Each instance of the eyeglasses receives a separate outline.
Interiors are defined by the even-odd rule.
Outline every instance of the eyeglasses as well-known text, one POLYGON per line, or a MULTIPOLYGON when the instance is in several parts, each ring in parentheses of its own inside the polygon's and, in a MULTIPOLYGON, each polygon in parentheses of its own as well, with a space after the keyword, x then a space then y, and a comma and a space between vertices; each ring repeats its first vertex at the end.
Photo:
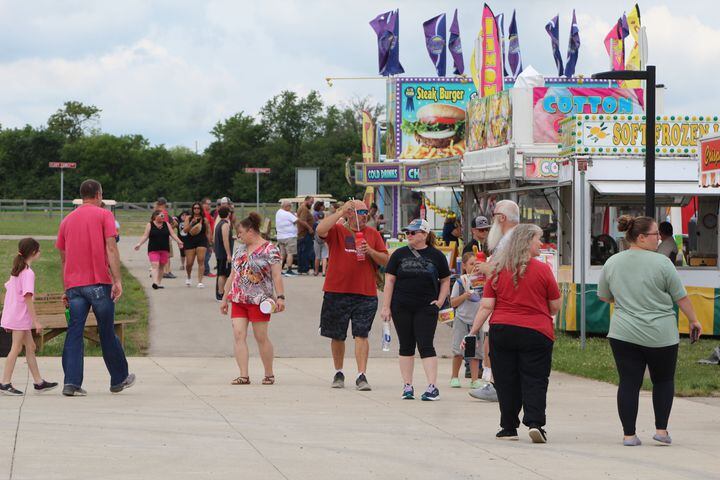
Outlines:
POLYGON ((655 231, 657 232, 652 232, 644 234, 646 236, 659 236, 659 231, 655 231))

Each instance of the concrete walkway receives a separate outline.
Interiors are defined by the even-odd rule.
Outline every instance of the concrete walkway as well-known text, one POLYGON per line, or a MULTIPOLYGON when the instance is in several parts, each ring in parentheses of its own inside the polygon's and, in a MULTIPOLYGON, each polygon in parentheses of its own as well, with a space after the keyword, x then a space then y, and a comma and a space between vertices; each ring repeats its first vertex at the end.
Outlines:
MULTIPOLYGON (((615 387, 553 372, 548 403, 548 445, 531 445, 523 428, 519 443, 494 440, 499 417, 497 405, 469 399, 466 389, 447 389, 449 360, 441 360, 441 402, 401 401, 398 368, 395 359, 373 359, 368 375, 375 391, 331 390, 327 359, 278 359, 275 371, 279 383, 273 386, 259 386, 261 367, 257 359, 251 359, 252 386, 229 386, 237 371, 232 358, 131 358, 131 369, 138 374, 138 384, 119 395, 108 393, 108 377, 101 358, 86 359, 86 398, 65 398, 57 391, 42 396, 30 393, 24 398, 0 397, 0 478, 25 479, 299 479, 501 478, 524 479, 720 479, 716 437, 720 427, 720 408, 676 398, 670 426, 675 444, 669 447, 656 446, 652 440, 651 396, 642 394, 638 433, 645 444, 634 449, 620 446, 621 429, 615 411, 615 387)), ((48 379, 61 379, 60 359, 41 358, 41 369, 48 379)), ((15 378, 17 387, 27 389, 25 362, 20 362, 15 378)))

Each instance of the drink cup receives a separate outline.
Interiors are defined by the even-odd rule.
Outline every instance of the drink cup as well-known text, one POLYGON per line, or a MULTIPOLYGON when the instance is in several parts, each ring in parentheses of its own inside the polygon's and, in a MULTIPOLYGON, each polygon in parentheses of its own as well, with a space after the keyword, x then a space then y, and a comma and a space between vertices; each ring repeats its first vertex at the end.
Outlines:
POLYGON ((446 324, 452 322, 454 319, 455 314, 454 313, 454 309, 450 307, 451 308, 446 308, 439 311, 438 321, 441 323, 446 324))
POLYGON ((260 311, 264 314, 271 314, 275 312, 277 308, 277 304, 276 303, 273 299, 267 298, 260 303, 259 307, 260 311))
POLYGON ((365 254, 359 250, 360 245, 361 245, 366 242, 365 241, 363 232, 356 232, 355 235, 355 239, 356 251, 357 261, 365 261, 365 254))

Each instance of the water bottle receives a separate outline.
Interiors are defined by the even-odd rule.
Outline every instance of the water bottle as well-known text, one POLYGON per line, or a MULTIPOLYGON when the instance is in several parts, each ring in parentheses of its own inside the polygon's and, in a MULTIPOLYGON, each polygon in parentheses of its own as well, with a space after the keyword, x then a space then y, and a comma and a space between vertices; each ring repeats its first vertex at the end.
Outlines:
POLYGON ((66 322, 69 326, 70 320, 70 312, 69 308, 66 308, 64 313, 65 315, 66 322))
POLYGON ((382 348, 382 351, 386 352, 390 351, 391 335, 389 322, 383 322, 382 348))

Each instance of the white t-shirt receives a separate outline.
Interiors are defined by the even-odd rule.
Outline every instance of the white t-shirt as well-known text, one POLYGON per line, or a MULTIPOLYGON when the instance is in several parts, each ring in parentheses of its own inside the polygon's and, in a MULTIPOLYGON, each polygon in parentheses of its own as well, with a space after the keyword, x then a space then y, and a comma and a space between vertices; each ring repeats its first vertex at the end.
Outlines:
POLYGON ((282 209, 279 209, 276 214, 275 224, 276 224, 277 239, 279 240, 297 237, 298 234, 297 229, 297 217, 292 213, 282 209))

